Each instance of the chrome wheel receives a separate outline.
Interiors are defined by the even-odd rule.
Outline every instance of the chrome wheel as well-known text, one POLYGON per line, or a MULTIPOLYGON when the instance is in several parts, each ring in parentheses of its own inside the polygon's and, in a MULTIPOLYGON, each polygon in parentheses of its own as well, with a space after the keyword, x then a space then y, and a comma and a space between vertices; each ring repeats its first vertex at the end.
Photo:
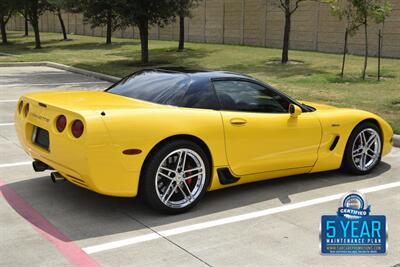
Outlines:
POLYGON ((155 187, 159 200, 165 205, 172 208, 182 208, 187 206, 196 200, 201 193, 206 181, 206 172, 205 165, 202 158, 193 150, 184 148, 186 149, 177 149, 167 155, 161 162, 158 168, 155 179, 155 187))
POLYGON ((352 159, 356 168, 362 171, 366 171, 373 167, 380 158, 381 148, 381 141, 379 133, 374 129, 370 128, 366 128, 361 131, 357 136, 354 141, 352 148, 352 159))

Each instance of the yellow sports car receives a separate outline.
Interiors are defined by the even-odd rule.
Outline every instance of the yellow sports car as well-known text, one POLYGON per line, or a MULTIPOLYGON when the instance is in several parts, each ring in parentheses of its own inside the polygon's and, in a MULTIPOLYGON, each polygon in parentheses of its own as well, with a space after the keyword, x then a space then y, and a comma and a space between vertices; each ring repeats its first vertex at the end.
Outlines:
POLYGON ((262 180, 285 176, 331 170, 342 168, 354 174, 365 174, 371 171, 391 149, 393 132, 389 124, 380 117, 366 111, 340 108, 307 102, 298 102, 268 85, 248 76, 235 73, 219 71, 177 71, 150 69, 132 73, 103 92, 95 91, 69 91, 32 93, 22 96, 18 103, 15 118, 18 137, 26 152, 34 159, 33 166, 35 171, 54 170, 51 174, 53 181, 65 179, 79 186, 107 195, 133 197, 140 193, 151 207, 171 214, 185 211, 197 204, 206 191, 262 180))

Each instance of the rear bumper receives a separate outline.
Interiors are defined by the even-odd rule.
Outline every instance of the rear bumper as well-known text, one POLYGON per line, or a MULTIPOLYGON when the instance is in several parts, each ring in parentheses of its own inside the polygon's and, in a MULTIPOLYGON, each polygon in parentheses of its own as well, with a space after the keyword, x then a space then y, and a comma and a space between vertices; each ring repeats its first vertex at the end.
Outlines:
POLYGON ((122 170, 116 171, 111 175, 108 174, 109 168, 105 165, 97 164, 96 162, 92 162, 92 164, 98 167, 91 173, 84 175, 69 167, 45 157, 33 150, 30 150, 30 156, 34 159, 42 161, 52 168, 57 171, 68 181, 76 185, 104 195, 124 197, 133 197, 137 195, 137 186, 140 175, 140 173, 131 171, 122 170))
POLYGON ((112 143, 109 136, 108 131, 101 119, 89 116, 85 117, 79 114, 68 111, 59 111, 51 112, 47 110, 43 111, 31 101, 30 113, 26 117, 22 114, 16 113, 15 118, 15 126, 18 138, 23 148, 30 157, 43 162, 61 174, 69 181, 81 187, 106 195, 126 197, 132 197, 137 195, 140 173, 140 168, 143 162, 143 156, 127 158, 128 156, 122 154, 122 148, 112 143), (61 134, 56 130, 54 120, 61 113, 67 117, 69 123, 78 118, 85 122, 85 131, 81 138, 75 138, 69 133, 67 127, 61 134), (49 132, 49 150, 44 149, 33 142, 32 138, 33 132, 35 127, 43 128, 49 132))

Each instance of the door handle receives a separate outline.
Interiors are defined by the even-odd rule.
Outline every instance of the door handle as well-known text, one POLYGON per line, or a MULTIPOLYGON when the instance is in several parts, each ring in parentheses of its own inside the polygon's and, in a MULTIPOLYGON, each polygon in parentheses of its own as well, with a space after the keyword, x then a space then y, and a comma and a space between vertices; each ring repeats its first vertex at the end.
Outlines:
POLYGON ((244 119, 238 118, 234 118, 230 120, 230 123, 235 126, 239 126, 244 125, 248 122, 244 119))

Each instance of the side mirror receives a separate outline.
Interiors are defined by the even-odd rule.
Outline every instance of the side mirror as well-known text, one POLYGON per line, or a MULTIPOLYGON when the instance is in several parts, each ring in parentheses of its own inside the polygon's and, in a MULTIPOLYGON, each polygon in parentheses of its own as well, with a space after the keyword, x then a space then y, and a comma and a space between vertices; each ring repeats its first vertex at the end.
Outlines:
POLYGON ((289 112, 291 116, 291 117, 295 118, 299 116, 302 112, 302 110, 299 106, 292 104, 290 104, 289 107, 289 112))

